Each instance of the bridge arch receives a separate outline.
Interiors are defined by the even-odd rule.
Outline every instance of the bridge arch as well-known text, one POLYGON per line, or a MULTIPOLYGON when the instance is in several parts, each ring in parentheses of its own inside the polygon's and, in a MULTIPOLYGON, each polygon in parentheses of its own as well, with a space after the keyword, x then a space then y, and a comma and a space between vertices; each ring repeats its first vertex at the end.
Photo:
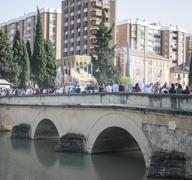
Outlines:
POLYGON ((39 134, 40 135, 39 138, 49 138, 58 137, 59 139, 63 133, 63 129, 62 125, 58 119, 56 118, 58 117, 51 114, 47 115, 47 114, 42 113, 40 114, 39 114, 31 125, 32 127, 32 135, 31 133, 32 139, 38 138, 38 134, 39 133, 43 132, 42 137, 41 136, 41 134, 39 134), (43 137, 43 136, 47 134, 47 130, 49 131, 48 133, 50 133, 50 136, 47 137, 43 137), (49 129, 43 128, 41 128, 44 126, 48 128, 49 129))
POLYGON ((57 129, 55 125, 51 120, 47 119, 42 119, 44 120, 40 121, 35 130, 34 137, 34 139, 41 139, 54 138, 58 138, 59 136, 58 130, 57 129))
POLYGON ((108 114, 98 120, 94 125, 90 131, 89 135, 88 136, 87 146, 87 150, 89 153, 93 153, 100 150, 95 146, 98 142, 98 138, 101 138, 107 134, 110 135, 110 131, 112 132, 117 131, 121 134, 125 135, 126 133, 125 132, 132 137, 139 147, 143 155, 146 167, 149 167, 150 165, 152 150, 147 138, 146 137, 142 130, 142 125, 136 123, 137 121, 133 119, 132 120, 129 116, 125 116, 120 114, 108 114))

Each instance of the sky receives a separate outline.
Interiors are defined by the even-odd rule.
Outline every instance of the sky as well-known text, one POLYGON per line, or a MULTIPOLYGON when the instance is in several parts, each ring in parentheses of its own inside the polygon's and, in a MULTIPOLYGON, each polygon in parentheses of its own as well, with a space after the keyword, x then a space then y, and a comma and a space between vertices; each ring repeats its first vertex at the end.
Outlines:
MULTIPOLYGON (((117 20, 119 21, 130 18, 134 18, 134 19, 138 18, 142 20, 146 20, 148 22, 161 22, 162 25, 167 25, 178 26, 184 29, 188 32, 192 33, 192 9, 191 11, 192 4, 192 0, 117 0, 117 20)), ((61 8, 61 0, 0 0, 0 23, 5 22, 9 20, 14 19, 25 14, 36 10, 37 4, 41 8, 46 7, 61 8)))

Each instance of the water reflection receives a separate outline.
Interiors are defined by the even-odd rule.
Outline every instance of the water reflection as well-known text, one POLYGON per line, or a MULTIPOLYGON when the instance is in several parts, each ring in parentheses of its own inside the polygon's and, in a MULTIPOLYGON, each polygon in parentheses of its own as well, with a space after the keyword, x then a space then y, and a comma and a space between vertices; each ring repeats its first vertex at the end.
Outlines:
POLYGON ((0 180, 44 180, 42 179, 51 180, 63 180, 61 179, 70 180, 149 180, 145 175, 144 161, 141 153, 135 153, 107 154, 94 155, 92 156, 87 154, 65 153, 56 153, 54 148, 57 143, 57 141, 50 140, 48 141, 43 140, 39 141, 32 141, 16 140, 12 141, 9 136, 9 133, 0 133, 0 180))
POLYGON ((115 153, 111 154, 93 155, 92 157, 92 161, 95 168, 95 170, 100 177, 100 179, 107 179, 114 180, 121 179, 123 180, 124 178, 132 180, 141 180, 143 177, 145 173, 144 161, 140 152, 135 152, 137 153, 115 153))
POLYGON ((84 168, 86 163, 86 161, 88 158, 87 159, 86 154, 72 153, 59 153, 59 161, 60 165, 65 167, 65 166, 69 167, 78 168, 84 168))
POLYGON ((36 152, 36 156, 41 164, 46 167, 51 167, 55 165, 58 159, 58 155, 59 154, 55 153, 55 147, 58 141, 56 140, 35 140, 33 141, 35 152, 36 152))
POLYGON ((12 147, 13 150, 22 152, 27 153, 29 153, 31 149, 31 141, 22 139, 10 139, 12 147))

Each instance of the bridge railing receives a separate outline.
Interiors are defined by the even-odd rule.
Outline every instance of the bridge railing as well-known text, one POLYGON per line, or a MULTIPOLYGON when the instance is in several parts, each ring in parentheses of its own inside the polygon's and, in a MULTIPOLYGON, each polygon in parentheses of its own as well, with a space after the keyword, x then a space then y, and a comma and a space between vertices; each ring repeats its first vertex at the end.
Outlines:
POLYGON ((46 96, 42 95, 34 96, 16 96, 0 97, 0 105, 59 105, 57 106, 66 105, 93 105, 118 106, 133 107, 137 107, 155 109, 181 110, 192 111, 192 95, 176 95, 158 94, 126 93, 94 93, 90 94, 76 94, 56 95, 46 96))

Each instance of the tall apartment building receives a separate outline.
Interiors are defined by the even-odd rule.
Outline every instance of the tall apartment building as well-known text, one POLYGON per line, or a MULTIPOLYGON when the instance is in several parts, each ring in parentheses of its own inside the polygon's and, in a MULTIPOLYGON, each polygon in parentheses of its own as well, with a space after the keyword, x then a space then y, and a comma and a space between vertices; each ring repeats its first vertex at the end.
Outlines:
POLYGON ((145 49, 147 51, 152 52, 165 57, 166 58, 170 59, 171 64, 174 65, 180 64, 184 62, 186 58, 185 55, 185 31, 177 27, 164 27, 159 24, 161 23, 155 23, 151 24, 144 21, 140 21, 139 19, 134 20, 130 19, 125 21, 118 23, 116 33, 117 48, 127 47, 127 46, 132 49, 143 50, 145 49))
POLYGON ((185 62, 186 60, 186 35, 185 31, 177 27, 173 27, 169 26, 171 27, 162 27, 162 55, 167 58, 171 60, 172 64, 172 66, 177 65, 179 65, 185 62))
POLYGON ((106 26, 110 28, 110 16, 116 17, 115 16, 115 12, 111 13, 109 8, 115 6, 114 0, 113 0, 111 5, 110 1, 92 0, 63 0, 62 3, 62 20, 61 51, 62 57, 66 57, 76 55, 88 54, 89 55, 91 51, 94 47, 95 41, 95 34, 96 30, 99 27, 102 15, 102 8, 104 9, 106 17, 106 26))
POLYGON ((147 23, 144 21, 130 19, 119 23, 118 22, 116 33, 116 38, 117 48, 126 47, 128 46, 129 48, 134 49, 140 50, 144 50, 144 46, 145 47, 147 51, 156 52, 154 53, 161 54, 161 33, 160 28, 159 26, 151 25, 148 23, 147 23))
POLYGON ((190 62, 192 53, 192 34, 188 34, 186 37, 186 61, 187 63, 190 62))
MULTIPOLYGON (((41 18, 43 34, 45 39, 48 40, 52 41, 55 47, 56 51, 56 58, 59 59, 61 58, 61 14, 60 10, 47 8, 43 8, 45 9, 40 9, 41 18)), ((13 43, 13 39, 17 29, 20 31, 20 36, 21 40, 25 42, 29 40, 32 50, 33 50, 35 35, 37 12, 33 12, 26 14, 23 16, 13 20, 7 22, 0 25, 1 28, 7 28, 9 35, 10 44, 12 45, 13 43)))

